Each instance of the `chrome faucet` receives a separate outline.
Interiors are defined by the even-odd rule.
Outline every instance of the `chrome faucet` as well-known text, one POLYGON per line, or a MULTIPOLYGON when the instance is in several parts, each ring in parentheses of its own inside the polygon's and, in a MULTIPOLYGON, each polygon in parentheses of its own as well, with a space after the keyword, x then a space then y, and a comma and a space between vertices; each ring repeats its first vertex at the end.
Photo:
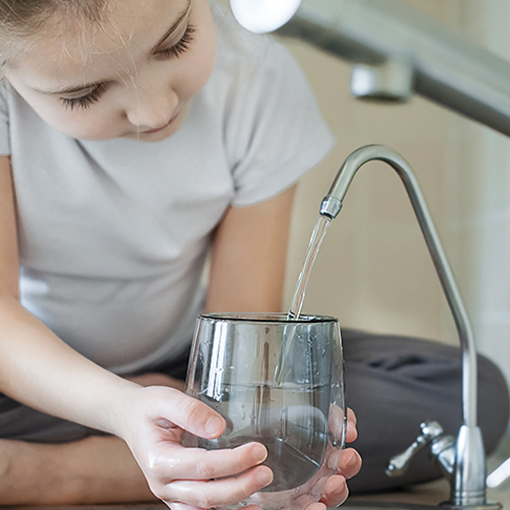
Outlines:
POLYGON ((233 11, 239 22, 250 30, 264 32, 276 30, 281 35, 303 40, 333 55, 353 63, 351 82, 351 93, 358 98, 400 102, 408 100, 414 92, 500 132, 510 137, 510 62, 460 36, 440 23, 404 3, 391 0, 230 0, 233 11))
POLYGON ((459 430, 456 441, 450 436, 444 436, 438 422, 427 422, 422 424, 422 435, 404 452, 391 460, 387 472, 391 476, 397 476, 403 473, 411 459, 418 450, 426 446, 430 446, 431 453, 451 483, 450 499, 447 504, 458 509, 472 508, 497 509, 502 507, 499 503, 488 503, 486 499, 486 463, 482 435, 477 423, 477 357, 476 348, 469 320, 454 278, 416 178, 408 163, 396 152, 384 146, 378 145, 367 145, 356 150, 348 156, 336 176, 328 193, 321 203, 320 215, 332 220, 339 214, 347 191, 358 169, 367 162, 377 160, 387 163, 398 173, 408 194, 453 316, 460 339, 462 355, 462 389, 463 423, 459 430))

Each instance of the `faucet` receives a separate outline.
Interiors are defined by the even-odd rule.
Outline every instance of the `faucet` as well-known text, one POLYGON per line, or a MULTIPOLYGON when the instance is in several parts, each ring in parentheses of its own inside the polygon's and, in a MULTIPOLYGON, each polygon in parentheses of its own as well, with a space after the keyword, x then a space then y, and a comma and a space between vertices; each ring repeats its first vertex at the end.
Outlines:
POLYGON ((253 31, 260 32, 276 31, 281 35, 305 41, 335 56, 353 63, 351 79, 351 93, 357 98, 400 103, 409 99, 414 92, 510 137, 510 62, 460 36, 422 13, 396 0, 230 0, 232 10, 240 24, 253 31))
POLYGON ((416 178, 411 168, 404 158, 396 152, 382 145, 367 145, 356 150, 347 157, 337 174, 328 193, 321 203, 320 215, 332 221, 339 213, 347 191, 358 169, 367 162, 377 160, 385 162, 397 172, 406 189, 452 313, 460 340, 462 356, 462 395, 463 423, 455 440, 450 436, 445 436, 440 425, 436 422, 426 422, 421 424, 422 434, 407 450, 390 461, 387 472, 391 476, 397 476, 403 473, 415 453, 425 446, 430 446, 431 453, 450 482, 451 486, 450 499, 446 504, 457 510, 477 507, 477 509, 501 509, 500 503, 488 503, 486 497, 486 466, 484 446, 480 429, 477 424, 477 356, 475 343, 469 320, 454 278, 416 178))

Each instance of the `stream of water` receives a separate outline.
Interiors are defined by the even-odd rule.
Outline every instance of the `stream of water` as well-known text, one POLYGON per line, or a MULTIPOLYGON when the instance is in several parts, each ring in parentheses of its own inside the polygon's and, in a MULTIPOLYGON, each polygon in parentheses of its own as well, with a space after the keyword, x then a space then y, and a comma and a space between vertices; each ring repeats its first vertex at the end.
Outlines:
POLYGON ((302 270, 299 276, 291 304, 288 313, 288 320, 298 320, 301 314, 308 282, 313 266, 324 238, 331 222, 329 218, 321 216, 316 224, 311 236, 302 270))
MULTIPOLYGON (((299 320, 302 310, 307 286, 312 269, 322 243, 331 222, 329 218, 321 216, 320 217, 313 230, 308 247, 302 271, 299 276, 291 304, 287 316, 287 320, 299 320)), ((285 334, 283 340, 278 363, 275 373, 274 380, 277 384, 281 384, 281 379, 285 360, 292 345, 292 334, 285 334)))

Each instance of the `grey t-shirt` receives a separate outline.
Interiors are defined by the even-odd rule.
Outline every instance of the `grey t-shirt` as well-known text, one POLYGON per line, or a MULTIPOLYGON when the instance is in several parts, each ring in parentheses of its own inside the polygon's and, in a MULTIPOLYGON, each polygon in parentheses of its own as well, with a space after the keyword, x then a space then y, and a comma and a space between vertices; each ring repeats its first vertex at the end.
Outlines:
POLYGON ((221 15, 216 14, 219 31, 219 59, 209 83, 194 99, 188 118, 176 135, 157 143, 142 143, 130 140, 84 141, 68 137, 46 124, 6 82, 0 87, 0 154, 11 154, 18 211, 21 274, 20 283, 22 304, 72 347, 99 364, 121 374, 148 369, 182 351, 191 338, 203 295, 200 289, 200 279, 213 231, 229 205, 241 207, 259 203, 281 193, 321 160, 333 143, 302 73, 287 52, 269 37, 252 35, 231 26, 221 15))

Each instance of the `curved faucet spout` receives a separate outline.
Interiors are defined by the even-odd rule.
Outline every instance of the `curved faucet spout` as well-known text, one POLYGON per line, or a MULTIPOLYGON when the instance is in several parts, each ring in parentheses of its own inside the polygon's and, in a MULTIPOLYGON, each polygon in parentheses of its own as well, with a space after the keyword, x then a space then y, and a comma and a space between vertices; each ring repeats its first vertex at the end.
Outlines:
POLYGON ((473 427, 477 425, 477 381, 476 377, 477 367, 476 349, 471 328, 465 308, 446 257, 416 178, 410 166, 400 154, 384 146, 378 145, 367 145, 356 150, 347 157, 339 171, 328 193, 321 204, 320 214, 333 220, 340 211, 347 191, 358 169, 369 161, 380 160, 391 166, 398 174, 402 180, 408 194, 421 229, 455 321, 463 353, 463 416, 465 424, 473 427))
POLYGON ((468 317, 449 265, 417 181, 408 163, 396 152, 384 146, 376 145, 370 145, 360 148, 349 155, 338 172, 328 193, 321 205, 320 214, 332 220, 337 216, 341 209, 344 198, 357 170, 369 161, 380 160, 391 166, 399 175, 408 194, 455 321, 460 340, 462 355, 462 397, 464 425, 460 429, 456 444, 455 461, 455 469, 452 475, 452 503, 455 507, 476 506, 485 505, 485 454, 480 430, 477 426, 477 357, 474 339, 468 317))

